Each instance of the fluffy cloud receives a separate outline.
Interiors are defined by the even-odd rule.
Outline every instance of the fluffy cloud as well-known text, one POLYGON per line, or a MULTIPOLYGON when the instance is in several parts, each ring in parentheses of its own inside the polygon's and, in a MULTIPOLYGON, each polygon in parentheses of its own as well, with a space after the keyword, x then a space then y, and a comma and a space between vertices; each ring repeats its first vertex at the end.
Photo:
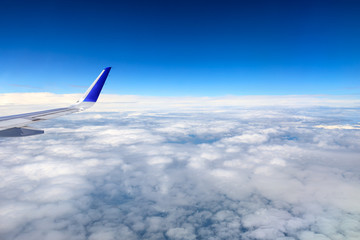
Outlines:
MULTIPOLYGON (((360 142, 358 107, 347 108, 350 103, 346 100, 331 101, 320 98, 311 105, 312 98, 298 97, 299 101, 305 103, 306 107, 293 106, 297 97, 279 97, 267 104, 252 98, 154 98, 105 96, 105 100, 90 111, 40 123, 35 126, 47 130, 45 135, 11 139, 0 139, 1 148, 0 155, 0 239, 222 239, 360 239, 360 183, 359 179, 360 142), (322 127, 318 126, 351 126, 355 127, 322 127), (335 102, 336 107, 325 106, 335 102)), ((11 106, 2 105, 1 109, 6 113, 9 108, 24 109, 29 105, 19 105, 14 99, 11 106)), ((11 100, 17 97, 7 95, 11 100)))

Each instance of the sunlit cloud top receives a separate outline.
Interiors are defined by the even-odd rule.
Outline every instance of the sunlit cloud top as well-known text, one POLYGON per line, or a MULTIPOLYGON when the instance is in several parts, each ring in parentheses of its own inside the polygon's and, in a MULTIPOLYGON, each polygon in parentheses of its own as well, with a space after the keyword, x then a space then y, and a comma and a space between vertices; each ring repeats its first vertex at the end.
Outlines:
MULTIPOLYGON (((38 123, 33 126, 45 130, 45 135, 14 139, 1 139, 0 168, 2 179, 0 186, 0 238, 5 240, 36 239, 231 239, 284 239, 288 240, 325 239, 359 239, 360 235, 360 189, 359 174, 360 138, 358 107, 349 107, 350 101, 338 101, 339 107, 330 107, 334 100, 321 101, 328 107, 311 105, 309 100, 304 107, 288 104, 272 106, 254 103, 255 98, 148 98, 133 96, 105 96, 100 99, 95 108, 90 111, 38 123)), ((28 108, 39 101, 23 105, 18 105, 19 100, 13 100, 11 105, 0 105, 3 113, 28 108)), ((278 102, 282 98, 259 97, 266 101, 278 102)), ((2 95, 1 98, 16 99, 14 95, 2 95)), ((60 98, 46 93, 43 98, 60 98)), ((64 96, 70 103, 75 95, 64 96)), ((288 97, 300 101, 302 97, 288 97)))

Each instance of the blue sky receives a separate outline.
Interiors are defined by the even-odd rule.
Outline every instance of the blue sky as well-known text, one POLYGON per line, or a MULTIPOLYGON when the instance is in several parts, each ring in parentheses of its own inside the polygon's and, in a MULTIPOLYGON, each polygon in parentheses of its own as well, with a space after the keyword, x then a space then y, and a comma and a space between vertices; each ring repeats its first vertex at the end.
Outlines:
POLYGON ((360 95, 360 3, 356 1, 184 1, 77 1, 2 1, 0 16, 1 35, 0 40, 0 93, 15 92, 37 92, 72 93, 83 92, 103 68, 109 66, 114 67, 104 91, 105 93, 165 96, 201 96, 313 94, 360 95))

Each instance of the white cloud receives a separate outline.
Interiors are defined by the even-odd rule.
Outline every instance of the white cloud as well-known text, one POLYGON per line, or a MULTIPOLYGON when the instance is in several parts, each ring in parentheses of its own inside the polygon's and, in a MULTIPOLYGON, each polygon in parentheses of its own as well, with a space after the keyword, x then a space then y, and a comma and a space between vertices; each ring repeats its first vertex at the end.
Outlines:
POLYGON ((348 125, 321 125, 313 126, 318 128, 333 129, 360 129, 360 125, 356 124, 358 125, 352 125, 346 124, 348 125))
MULTIPOLYGON (((359 103, 344 99, 331 99, 323 97, 258 97, 192 98, 149 98, 133 96, 104 96, 103 101, 92 111, 71 115, 41 123, 34 127, 44 128, 47 134, 33 137, 10 139, 0 139, 0 239, 232 239, 360 239, 360 183, 359 179, 360 133, 357 128, 327 128, 318 126, 356 126, 360 119, 355 113, 358 108, 347 109, 359 103), (293 106, 297 99, 301 104, 293 106)), ((31 105, 18 105, 18 95, 2 95, 11 106, 1 105, 3 112, 26 109, 31 105)), ((37 100, 27 104, 40 104, 46 96, 37 100)))
POLYGON ((189 240, 196 239, 196 235, 190 230, 185 228, 170 228, 166 233, 167 237, 169 237, 171 239, 177 239, 181 240, 185 239, 189 240))

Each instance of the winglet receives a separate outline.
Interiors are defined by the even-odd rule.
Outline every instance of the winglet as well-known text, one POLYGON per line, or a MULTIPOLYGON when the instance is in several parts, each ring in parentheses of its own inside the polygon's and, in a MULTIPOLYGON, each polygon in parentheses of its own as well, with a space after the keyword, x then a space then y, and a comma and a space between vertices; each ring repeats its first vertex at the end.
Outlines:
POLYGON ((85 94, 83 98, 83 102, 96 102, 102 89, 104 84, 111 69, 111 67, 107 67, 102 71, 98 77, 89 88, 85 94))
POLYGON ((78 109, 78 111, 82 111, 94 105, 98 98, 105 82, 111 69, 111 67, 106 67, 100 74, 88 89, 85 93, 83 97, 77 101, 76 105, 72 105, 73 108, 78 109))

